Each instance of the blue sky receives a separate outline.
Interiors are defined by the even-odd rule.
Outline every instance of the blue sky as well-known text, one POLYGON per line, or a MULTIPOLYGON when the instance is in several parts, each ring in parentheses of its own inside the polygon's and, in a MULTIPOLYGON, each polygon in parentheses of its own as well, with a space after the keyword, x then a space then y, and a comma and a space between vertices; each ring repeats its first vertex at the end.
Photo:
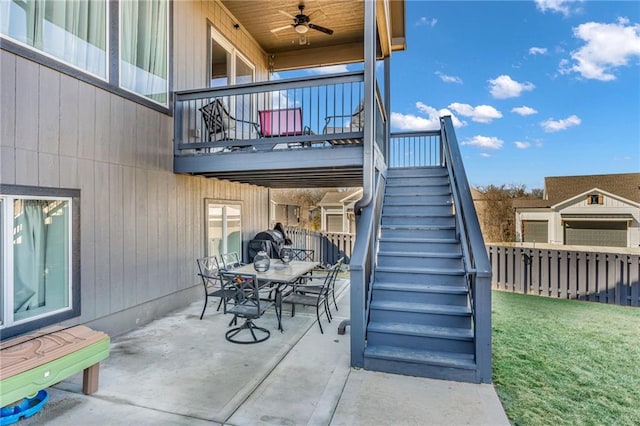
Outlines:
POLYGON ((407 50, 392 57, 392 131, 437 128, 437 117, 443 114, 452 114, 470 183, 474 186, 524 184, 530 189, 543 187, 545 176, 640 172, 640 6, 638 1, 472 1, 427 1, 407 0, 407 50))

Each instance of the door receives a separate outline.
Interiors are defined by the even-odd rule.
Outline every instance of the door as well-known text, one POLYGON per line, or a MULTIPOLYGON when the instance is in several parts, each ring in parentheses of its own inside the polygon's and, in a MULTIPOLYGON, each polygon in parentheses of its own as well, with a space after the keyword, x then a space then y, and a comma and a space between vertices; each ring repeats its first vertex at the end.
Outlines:
POLYGON ((599 246, 622 247, 627 247, 627 223, 624 221, 566 221, 564 225, 565 245, 580 245, 599 246))

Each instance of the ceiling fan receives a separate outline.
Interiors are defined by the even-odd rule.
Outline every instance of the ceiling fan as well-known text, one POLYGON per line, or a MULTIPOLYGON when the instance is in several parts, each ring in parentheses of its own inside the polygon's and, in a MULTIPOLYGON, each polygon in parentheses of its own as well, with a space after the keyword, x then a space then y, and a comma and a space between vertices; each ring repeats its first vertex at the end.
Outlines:
MULTIPOLYGON (((299 34, 301 38, 306 40, 305 36, 309 29, 313 29, 329 35, 332 35, 334 31, 330 29, 311 23, 310 16, 305 14, 304 13, 305 4, 298 4, 299 13, 295 16, 285 11, 279 10, 280 13, 292 19, 293 23, 280 27, 272 29, 270 30, 274 34, 285 29, 292 28, 299 34)), ((302 40, 300 44, 304 44, 302 40)))

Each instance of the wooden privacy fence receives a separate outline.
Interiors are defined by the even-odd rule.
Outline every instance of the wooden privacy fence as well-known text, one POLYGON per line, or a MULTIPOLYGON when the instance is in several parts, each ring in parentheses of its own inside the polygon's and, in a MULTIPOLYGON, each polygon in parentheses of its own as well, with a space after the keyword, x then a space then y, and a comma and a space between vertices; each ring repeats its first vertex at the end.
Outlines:
POLYGON ((301 228, 287 226, 285 229, 288 238, 292 240, 292 247, 307 249, 313 249, 315 260, 325 264, 333 264, 343 255, 345 264, 349 263, 352 253, 353 246, 355 239, 355 234, 341 233, 329 233, 312 231, 301 228))
POLYGON ((569 299, 573 299, 627 306, 640 307, 640 255, 634 254, 579 251, 519 247, 496 245, 488 245, 487 247, 492 267, 492 288, 514 292, 569 299))

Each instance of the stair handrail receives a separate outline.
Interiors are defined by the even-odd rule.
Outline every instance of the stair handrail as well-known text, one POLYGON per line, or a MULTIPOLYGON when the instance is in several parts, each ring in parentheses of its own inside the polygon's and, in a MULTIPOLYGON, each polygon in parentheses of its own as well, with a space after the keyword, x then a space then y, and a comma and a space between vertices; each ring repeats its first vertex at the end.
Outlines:
POLYGON ((366 337, 366 330, 369 314, 372 290, 371 285, 375 278, 375 269, 377 236, 381 221, 382 202, 384 197, 385 183, 384 173, 378 172, 374 181, 373 199, 367 206, 363 208, 357 222, 357 232, 350 265, 350 298, 351 366, 359 368, 364 367, 364 352, 366 337))
POLYGON ((476 371, 476 381, 490 383, 492 374, 491 359, 491 268, 476 212, 454 129, 450 115, 440 118, 441 126, 441 139, 444 159, 450 178, 455 211, 455 216, 460 235, 465 263, 465 268, 467 283, 470 287, 473 321, 475 337, 476 371))

